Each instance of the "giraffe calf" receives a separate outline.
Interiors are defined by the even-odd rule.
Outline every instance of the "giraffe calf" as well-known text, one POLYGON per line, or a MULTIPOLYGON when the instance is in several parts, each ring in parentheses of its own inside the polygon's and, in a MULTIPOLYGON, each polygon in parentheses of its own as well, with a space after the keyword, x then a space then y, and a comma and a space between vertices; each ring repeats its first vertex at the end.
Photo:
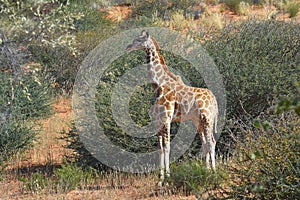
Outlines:
POLYGON ((192 87, 185 85, 180 77, 169 71, 164 59, 161 55, 159 51, 160 48, 156 40, 152 37, 146 31, 142 31, 141 35, 133 41, 133 43, 126 48, 130 51, 135 50, 143 50, 146 52, 146 56, 148 72, 152 85, 156 93, 156 100, 154 104, 154 111, 155 119, 158 130, 158 139, 160 151, 160 180, 158 184, 161 186, 164 182, 165 175, 170 176, 169 160, 170 152, 170 136, 171 122, 179 122, 191 120, 198 131, 206 158, 207 167, 210 167, 210 158, 213 170, 215 170, 215 149, 216 143, 213 132, 217 133, 217 125, 218 107, 216 99, 212 92, 209 89, 192 87))

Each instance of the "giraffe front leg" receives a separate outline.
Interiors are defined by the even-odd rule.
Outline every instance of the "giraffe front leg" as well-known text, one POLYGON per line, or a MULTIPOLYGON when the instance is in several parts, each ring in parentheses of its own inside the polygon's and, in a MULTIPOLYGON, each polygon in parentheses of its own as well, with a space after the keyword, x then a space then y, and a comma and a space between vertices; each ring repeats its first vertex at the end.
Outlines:
POLYGON ((170 156, 170 143, 166 144, 166 145, 164 149, 165 153, 164 152, 165 159, 166 175, 166 177, 170 177, 170 158, 169 160, 170 156))
POLYGON ((166 130, 164 137, 164 151, 165 161, 166 173, 166 177, 169 178, 170 176, 170 132, 171 124, 170 120, 169 122, 168 120, 165 126, 166 130))
POLYGON ((166 122, 162 127, 159 132, 159 136, 160 156, 160 182, 159 180, 158 186, 168 185, 165 179, 166 176, 168 178, 170 175, 170 163, 169 159, 170 155, 170 124, 169 120, 167 124, 166 122))
POLYGON ((165 159, 164 153, 163 140, 163 136, 161 135, 158 136, 159 143, 160 153, 159 151, 160 155, 159 153, 160 167, 160 172, 158 186, 161 187, 162 187, 164 179, 164 170, 165 166, 164 164, 165 162, 164 157, 165 159))

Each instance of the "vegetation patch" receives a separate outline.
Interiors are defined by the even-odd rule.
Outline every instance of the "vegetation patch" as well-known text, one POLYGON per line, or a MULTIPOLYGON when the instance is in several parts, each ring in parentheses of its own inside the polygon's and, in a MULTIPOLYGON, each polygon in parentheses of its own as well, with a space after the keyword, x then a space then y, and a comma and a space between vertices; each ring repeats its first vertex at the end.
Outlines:
POLYGON ((299 158, 300 154, 299 143, 300 128, 295 124, 299 124, 300 120, 295 114, 285 113, 280 116, 261 116, 260 120, 253 125, 249 125, 242 134, 243 134, 243 140, 239 140, 236 151, 237 155, 231 164, 228 170, 232 176, 230 185, 231 189, 227 194, 231 198, 239 198, 272 199, 295 199, 300 193, 299 187, 300 183, 299 178, 300 173, 299 158))
POLYGON ((195 161, 187 160, 185 161, 181 161, 175 164, 175 163, 171 165, 171 172, 170 183, 177 188, 178 191, 182 190, 186 193, 192 193, 199 197, 205 194, 209 194, 213 192, 217 188, 228 179, 227 172, 219 167, 215 172, 209 169, 204 165, 202 161, 195 161))

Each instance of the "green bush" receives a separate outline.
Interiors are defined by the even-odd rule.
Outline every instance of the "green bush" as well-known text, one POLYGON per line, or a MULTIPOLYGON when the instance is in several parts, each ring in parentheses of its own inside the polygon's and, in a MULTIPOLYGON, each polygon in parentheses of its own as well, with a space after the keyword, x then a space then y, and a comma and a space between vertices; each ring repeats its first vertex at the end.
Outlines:
POLYGON ((1 30, 6 37, 8 41, 17 41, 26 48, 32 44, 55 46, 63 46, 68 47, 72 52, 74 49, 75 42, 73 33, 74 31, 74 21, 80 19, 81 14, 77 12, 73 12, 69 9, 70 5, 69 1, 54 0, 36 1, 19 1, 21 0, 12 1, 0 0, 1 6, 1 11, 0 15, 2 19, 0 23, 2 29, 1 30))
POLYGON ((51 98, 49 90, 49 86, 43 78, 36 73, 18 76, 3 72, 0 72, 0 95, 0 109, 1 113, 0 124, 0 160, 5 161, 12 157, 17 152, 22 150, 30 145, 35 137, 38 129, 38 125, 31 122, 34 119, 42 118, 50 114, 51 110, 50 101, 51 103, 51 98))
POLYGON ((204 45, 208 52, 213 58, 223 77, 227 92, 227 113, 230 119, 232 115, 241 117, 247 115, 254 117, 269 107, 273 101, 282 96, 289 95, 293 95, 297 92, 293 81, 299 79, 300 68, 299 67, 300 59, 298 55, 300 40, 298 36, 300 29, 299 23, 289 23, 274 21, 247 21, 237 25, 233 24, 225 28, 220 34, 215 36, 211 41, 207 41, 204 45))
POLYGON ((12 112, 8 109, 1 113, 0 132, 0 163, 2 166, 2 170, 5 168, 4 161, 6 161, 13 157, 17 152, 21 152, 29 146, 31 145, 33 140, 34 140, 36 133, 34 129, 33 125, 28 124, 25 120, 20 117, 16 113, 12 112))
POLYGON ((34 173, 29 176, 31 177, 21 177, 18 179, 24 183, 24 185, 25 189, 34 192, 39 192, 45 188, 48 184, 49 181, 47 180, 45 176, 39 173, 34 173))
POLYGON ((66 145, 64 147, 71 150, 75 153, 73 153, 65 157, 69 161, 71 161, 77 163, 79 167, 85 168, 89 168, 91 167, 100 171, 103 170, 107 170, 107 167, 100 162, 86 149, 84 145, 80 139, 80 137, 74 123, 72 123, 69 131, 64 131, 63 130, 61 139, 65 141, 66 141, 66 145))
POLYGON ((297 199, 300 193, 300 183, 299 179, 300 171, 300 144, 299 140, 300 132, 299 126, 300 118, 290 113, 284 113, 279 116, 274 116, 270 113, 260 116, 260 120, 253 124, 249 123, 240 124, 245 130, 241 133, 244 139, 238 139, 236 151, 237 157, 231 161, 229 170, 231 179, 230 184, 230 189, 225 192, 228 198, 239 199, 251 198, 252 199, 297 199))
POLYGON ((150 18, 155 17, 157 17, 165 19, 170 19, 170 12, 181 10, 186 14, 189 8, 196 4, 197 0, 177 0, 169 1, 169 3, 165 1, 157 0, 152 0, 148 1, 139 1, 134 8, 132 13, 132 17, 143 16, 150 18))
POLYGON ((182 161, 171 165, 171 172, 170 183, 178 189, 183 189, 184 192, 188 193, 192 193, 200 197, 206 192, 210 193, 211 192, 218 187, 228 178, 225 172, 219 168, 216 173, 206 168, 206 167, 202 162, 198 161, 182 161))
POLYGON ((246 16, 251 12, 251 8, 249 3, 244 1, 241 1, 238 6, 238 11, 236 12, 240 15, 244 15, 246 16))
POLYGON ((36 73, 26 75, 16 76, 6 73, 0 72, 0 78, 1 76, 0 85, 0 91, 2 95, 0 101, 4 110, 10 109, 14 112, 22 118, 27 119, 34 119, 43 118, 49 114, 51 110, 51 90, 48 81, 42 76, 36 73))
POLYGON ((43 71, 48 74, 49 78, 52 82, 53 91, 57 94, 61 94, 65 93, 68 94, 71 92, 79 66, 80 66, 80 62, 74 54, 68 48, 64 47, 55 47, 55 48, 48 46, 37 46, 33 45, 30 47, 30 51, 31 51, 35 60, 43 65, 43 71))
POLYGON ((240 3, 243 1, 241 0, 225 0, 224 3, 228 6, 230 10, 234 11, 236 13, 238 12, 240 3))
POLYGON ((100 42, 109 37, 114 33, 115 33, 117 28, 115 23, 109 20, 105 19, 105 13, 88 7, 84 2, 77 2, 71 4, 68 8, 69 12, 76 13, 82 13, 82 17, 74 21, 74 28, 75 30, 73 34, 77 45, 74 46, 75 50, 63 45, 57 46, 34 44, 30 46, 29 50, 30 50, 35 61, 41 63, 44 67, 44 71, 49 74, 50 78, 54 83, 56 94, 63 94, 61 93, 71 94, 76 75, 83 59, 87 56, 89 52, 95 48, 100 42))
POLYGON ((292 1, 293 2, 288 1, 287 4, 286 8, 288 13, 289 13, 289 17, 292 18, 296 16, 297 16, 298 13, 300 8, 299 3, 292 1))
POLYGON ((92 179, 92 172, 90 171, 85 171, 80 167, 75 164, 69 163, 68 164, 62 165, 62 167, 54 170, 54 174, 57 180, 57 185, 58 189, 62 189, 64 191, 71 190, 75 189, 80 186, 85 185, 92 179))
POLYGON ((239 124, 246 120, 255 119, 260 113, 264 112, 281 98, 287 96, 291 99, 294 99, 297 90, 295 86, 294 81, 299 79, 300 70, 299 63, 300 63, 299 50, 300 38, 297 36, 300 31, 300 27, 299 23, 292 23, 273 21, 253 21, 251 20, 236 24, 231 24, 223 29, 221 32, 213 36, 212 40, 206 41, 204 47, 215 62, 218 67, 220 73, 222 74, 227 96, 226 121, 225 127, 217 146, 218 150, 225 154, 231 151, 234 146, 234 141, 231 136, 240 136, 241 128, 239 124))

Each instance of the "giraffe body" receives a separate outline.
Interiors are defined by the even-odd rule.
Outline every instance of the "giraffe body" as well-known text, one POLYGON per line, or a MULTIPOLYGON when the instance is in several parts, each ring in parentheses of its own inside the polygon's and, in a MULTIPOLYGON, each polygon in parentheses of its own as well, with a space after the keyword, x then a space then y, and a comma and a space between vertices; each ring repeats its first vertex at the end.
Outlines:
POLYGON ((211 157, 213 170, 215 170, 215 148, 216 142, 213 135, 213 132, 217 133, 217 124, 218 108, 216 98, 210 90, 203 88, 190 87, 184 84, 179 76, 176 75, 169 71, 164 59, 159 52, 159 46, 155 39, 150 36, 147 31, 142 31, 141 35, 136 39, 127 48, 128 51, 142 49, 146 51, 148 72, 154 89, 156 94, 156 99, 153 110, 154 110, 155 119, 158 130, 158 136, 160 152, 160 180, 159 185, 163 184, 165 171, 168 177, 170 174, 169 164, 170 146, 170 134, 171 122, 179 122, 191 120, 198 131, 206 158, 207 167, 210 167, 210 159, 211 157))

